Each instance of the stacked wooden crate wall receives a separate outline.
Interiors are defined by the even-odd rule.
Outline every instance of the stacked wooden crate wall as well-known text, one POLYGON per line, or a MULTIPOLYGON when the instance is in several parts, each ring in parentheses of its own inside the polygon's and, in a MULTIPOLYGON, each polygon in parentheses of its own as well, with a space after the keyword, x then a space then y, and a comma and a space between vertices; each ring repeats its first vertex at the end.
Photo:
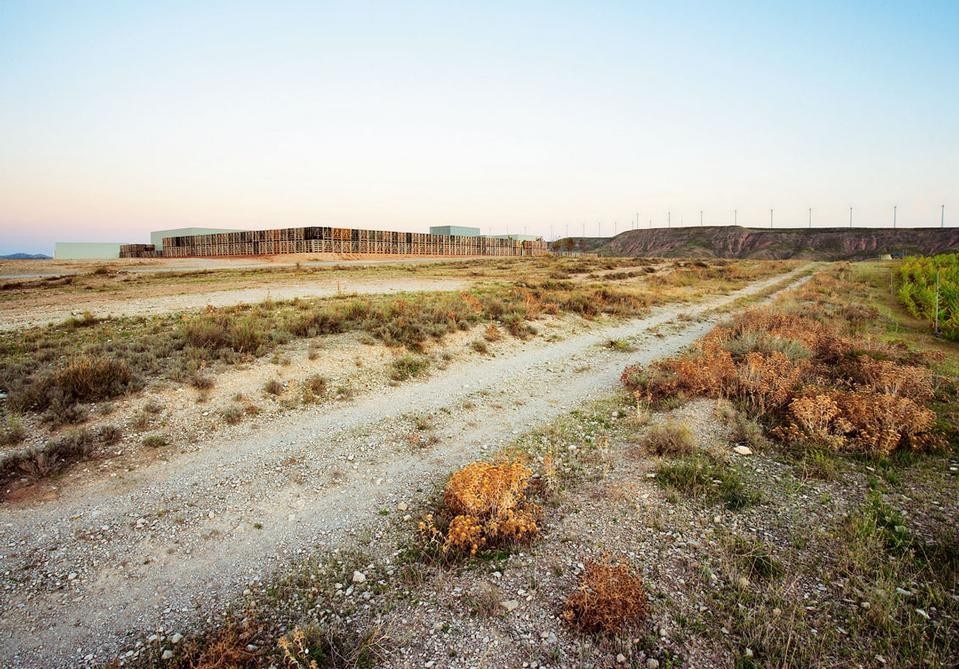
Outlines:
POLYGON ((167 257, 261 255, 295 253, 372 254, 463 256, 489 255, 502 256, 531 256, 548 254, 547 245, 543 240, 525 241, 476 237, 453 236, 329 227, 306 227, 250 231, 164 238, 163 255, 167 257))
POLYGON ((160 255, 153 244, 122 244, 120 247, 119 257, 124 258, 154 258, 160 255))

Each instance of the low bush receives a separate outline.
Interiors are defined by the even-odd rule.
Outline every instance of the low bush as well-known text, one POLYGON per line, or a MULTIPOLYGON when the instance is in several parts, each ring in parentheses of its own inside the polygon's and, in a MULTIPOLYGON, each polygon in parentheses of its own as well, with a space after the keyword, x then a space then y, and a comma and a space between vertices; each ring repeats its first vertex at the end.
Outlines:
POLYGON ((279 396, 284 392, 285 388, 282 382, 277 379, 271 379, 263 386, 264 393, 273 396, 279 396))
POLYGON ((147 448, 160 448, 167 445, 168 441, 165 435, 159 434, 152 434, 143 438, 142 445, 147 448))
POLYGON ((24 440, 26 436, 26 432, 21 418, 15 414, 8 414, 5 420, 5 425, 0 430, 0 445, 5 446, 9 446, 18 444, 24 440))
POLYGON ((682 493, 688 497, 699 498, 709 504, 722 503, 731 510, 737 510, 757 504, 760 500, 759 493, 745 484, 740 473, 734 468, 705 454, 700 453, 684 459, 663 464, 658 469, 656 479, 659 484, 670 490, 682 493))
POLYGON ((221 415, 226 423, 232 425, 238 424, 242 419, 245 412, 243 407, 238 405, 231 405, 221 410, 221 415))
POLYGON ((199 390, 208 390, 213 388, 215 384, 215 380, 210 376, 198 373, 190 379, 190 385, 199 390))
POLYGON ((407 354, 394 359, 391 363, 390 370, 390 379, 394 381, 402 381, 421 376, 428 370, 430 364, 429 359, 423 356, 413 355, 407 354))
POLYGON ((695 436, 687 424, 669 420, 665 422, 654 425, 648 429, 641 442, 642 446, 650 452, 660 456, 679 456, 691 454, 695 451, 697 445, 695 436))
POLYGON ((312 375, 303 382, 303 402, 310 403, 320 401, 325 397, 328 391, 328 383, 325 377, 321 375, 312 375))
POLYGON ((76 430, 56 439, 49 441, 42 446, 6 453, 0 461, 0 484, 5 484, 21 475, 35 480, 54 475, 75 462, 88 459, 94 455, 98 448, 116 443, 122 435, 119 429, 114 426, 107 425, 94 430, 84 429, 76 430))
POLYGON ((283 655, 284 666, 294 669, 354 669, 378 666, 385 657, 385 636, 376 630, 361 633, 344 627, 310 625, 294 628, 292 632, 281 637, 277 644, 283 655))
POLYGON ((438 517, 441 521, 439 526, 431 513, 420 524, 420 534, 428 543, 440 547, 444 553, 475 555, 482 548, 527 541, 539 533, 537 521, 541 513, 540 507, 526 498, 532 471, 520 462, 502 461, 497 463, 475 462, 455 472, 444 489, 442 513, 438 517))
POLYGON ((101 356, 80 356, 58 369, 39 376, 19 392, 12 395, 10 399, 11 405, 18 409, 42 411, 48 409, 61 410, 80 402, 105 400, 120 396, 133 386, 138 385, 129 366, 125 361, 101 356))
POLYGON ((575 592, 567 599, 562 616, 565 620, 585 632, 593 634, 599 633, 614 634, 642 623, 648 615, 648 600, 641 577, 624 562, 615 563, 604 560, 587 562, 575 592))

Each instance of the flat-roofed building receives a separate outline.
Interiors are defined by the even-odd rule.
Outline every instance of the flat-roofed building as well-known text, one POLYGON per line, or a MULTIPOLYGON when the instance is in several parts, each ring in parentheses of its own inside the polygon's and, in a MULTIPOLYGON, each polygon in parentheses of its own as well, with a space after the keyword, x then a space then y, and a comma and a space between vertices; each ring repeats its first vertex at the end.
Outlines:
POLYGON ((480 228, 461 226, 430 226, 430 234, 437 235, 471 237, 476 237, 480 236, 480 228))
POLYGON ((111 259, 119 258, 121 243, 77 242, 56 242, 54 249, 54 258, 66 260, 111 259))

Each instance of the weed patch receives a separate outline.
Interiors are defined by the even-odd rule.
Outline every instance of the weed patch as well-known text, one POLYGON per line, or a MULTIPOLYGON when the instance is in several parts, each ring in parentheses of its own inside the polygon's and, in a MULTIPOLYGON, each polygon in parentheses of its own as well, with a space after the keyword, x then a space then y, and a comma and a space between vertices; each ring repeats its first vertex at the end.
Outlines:
POLYGON ((642 579, 625 562, 591 561, 586 564, 577 589, 567 600, 562 614, 564 619, 584 632, 594 634, 600 633, 614 634, 641 623, 648 616, 648 602, 642 579))
POLYGON ((738 470, 731 466, 716 460, 705 454, 698 454, 680 460, 665 463, 658 468, 656 480, 668 490, 676 491, 688 497, 701 499, 709 504, 723 503, 729 510, 737 510, 760 503, 760 496, 758 492, 746 484, 738 470))

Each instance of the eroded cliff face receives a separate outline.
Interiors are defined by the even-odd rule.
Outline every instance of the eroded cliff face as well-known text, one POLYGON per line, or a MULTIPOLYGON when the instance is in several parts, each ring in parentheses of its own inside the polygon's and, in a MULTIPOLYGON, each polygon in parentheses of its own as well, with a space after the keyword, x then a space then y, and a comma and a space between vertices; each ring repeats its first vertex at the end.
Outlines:
MULTIPOLYGON (((627 231, 610 240, 588 240, 581 246, 573 240, 575 247, 615 256, 648 256, 671 257, 708 256, 731 258, 783 259, 790 258, 832 260, 873 258, 883 254, 932 254, 959 250, 959 228, 877 229, 852 228, 806 229, 754 229, 730 226, 637 230, 627 231)), ((557 243, 562 248, 563 240, 557 243)))

